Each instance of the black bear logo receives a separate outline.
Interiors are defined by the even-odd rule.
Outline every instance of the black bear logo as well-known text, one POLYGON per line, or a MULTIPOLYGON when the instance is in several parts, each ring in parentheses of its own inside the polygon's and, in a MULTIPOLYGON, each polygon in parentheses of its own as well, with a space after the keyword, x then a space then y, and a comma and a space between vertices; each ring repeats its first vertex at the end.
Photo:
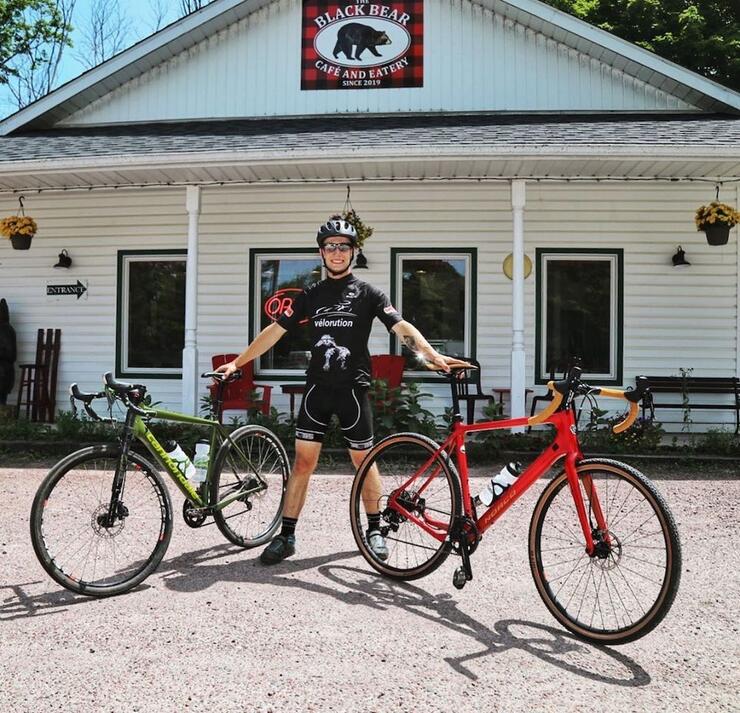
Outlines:
POLYGON ((376 49, 377 46, 391 44, 391 40, 385 32, 379 31, 370 26, 353 22, 343 25, 338 31, 336 44, 333 52, 334 58, 338 57, 339 52, 343 52, 347 60, 361 60, 361 56, 365 49, 369 49, 372 54, 377 57, 383 57, 376 49), (354 45, 354 57, 352 51, 354 45))

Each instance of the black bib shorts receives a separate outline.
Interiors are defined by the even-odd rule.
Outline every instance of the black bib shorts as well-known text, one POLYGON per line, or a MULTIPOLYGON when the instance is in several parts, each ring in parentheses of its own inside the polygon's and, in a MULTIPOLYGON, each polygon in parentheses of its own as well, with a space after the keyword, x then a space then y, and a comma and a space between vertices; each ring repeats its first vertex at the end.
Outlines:
POLYGON ((322 443, 332 415, 337 414, 343 437, 348 448, 354 450, 367 450, 373 447, 373 423, 367 388, 359 386, 329 386, 309 382, 306 387, 298 415, 296 427, 296 439, 322 443))

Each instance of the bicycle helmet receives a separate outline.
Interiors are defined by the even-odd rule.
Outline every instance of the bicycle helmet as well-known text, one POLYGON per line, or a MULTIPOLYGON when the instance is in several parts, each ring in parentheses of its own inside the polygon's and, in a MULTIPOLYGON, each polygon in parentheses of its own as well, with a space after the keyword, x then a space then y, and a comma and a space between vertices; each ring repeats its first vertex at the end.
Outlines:
POLYGON ((357 234, 353 225, 339 215, 334 215, 325 223, 319 227, 316 238, 319 247, 322 247, 325 240, 331 237, 339 236, 348 238, 354 248, 358 246, 357 234))

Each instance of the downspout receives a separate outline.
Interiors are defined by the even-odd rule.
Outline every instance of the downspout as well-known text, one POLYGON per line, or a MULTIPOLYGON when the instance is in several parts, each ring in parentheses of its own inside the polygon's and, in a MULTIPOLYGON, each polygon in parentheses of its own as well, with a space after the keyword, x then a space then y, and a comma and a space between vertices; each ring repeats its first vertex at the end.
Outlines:
POLYGON ((188 214, 188 240, 186 270, 185 331, 182 364, 182 408, 184 413, 197 415, 198 373, 197 324, 197 308, 199 220, 201 201, 199 186, 186 186, 186 207, 188 214))
MULTIPOLYGON (((525 365, 526 367, 524 336, 524 210, 526 198, 526 181, 514 179, 511 183, 511 200, 513 216, 512 315, 511 387, 511 418, 525 417, 525 365)), ((516 428, 512 432, 523 432, 523 428, 516 428)))

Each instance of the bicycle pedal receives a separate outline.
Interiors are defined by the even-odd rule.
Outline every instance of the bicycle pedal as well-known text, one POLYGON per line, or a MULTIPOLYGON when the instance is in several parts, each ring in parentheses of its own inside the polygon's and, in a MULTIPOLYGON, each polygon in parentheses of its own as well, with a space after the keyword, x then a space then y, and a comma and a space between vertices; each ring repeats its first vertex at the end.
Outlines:
POLYGON ((453 577, 453 585, 456 589, 460 590, 464 587, 468 580, 468 578, 464 568, 460 567, 455 570, 453 577))

